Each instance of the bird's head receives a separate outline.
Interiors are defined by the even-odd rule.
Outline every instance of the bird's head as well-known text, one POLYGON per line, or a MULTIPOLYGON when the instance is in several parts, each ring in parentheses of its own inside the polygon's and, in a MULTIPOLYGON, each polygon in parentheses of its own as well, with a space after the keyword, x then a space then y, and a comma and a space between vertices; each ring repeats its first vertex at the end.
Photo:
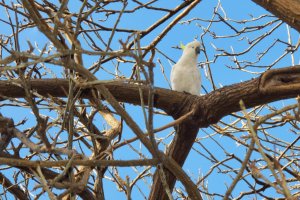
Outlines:
POLYGON ((195 41, 189 43, 185 46, 183 50, 183 54, 186 55, 192 56, 197 58, 197 57, 200 53, 201 48, 200 50, 201 45, 199 41, 195 40, 195 41))

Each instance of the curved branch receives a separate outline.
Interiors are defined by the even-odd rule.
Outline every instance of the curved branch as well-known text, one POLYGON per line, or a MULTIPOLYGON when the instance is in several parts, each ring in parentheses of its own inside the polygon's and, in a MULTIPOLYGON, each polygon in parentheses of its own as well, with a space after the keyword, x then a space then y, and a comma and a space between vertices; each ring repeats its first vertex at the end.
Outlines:
MULTIPOLYGON (((216 122, 226 115, 240 110, 239 102, 241 98, 245 102, 247 107, 252 107, 278 100, 297 96, 300 92, 300 66, 295 67, 291 67, 267 71, 260 77, 252 80, 222 88, 202 97, 202 101, 197 101, 196 106, 194 103, 195 114, 190 121, 187 121, 179 125, 176 129, 176 134, 169 148, 168 156, 172 157, 181 167, 183 165, 193 145, 198 133, 199 127, 204 127, 216 122)), ((156 170, 153 180, 153 186, 150 195, 150 200, 154 200, 158 198, 165 200, 168 199, 161 182, 157 171, 156 170)), ((177 178, 169 171, 165 169, 166 180, 171 190, 173 189, 177 178)), ((184 105, 189 109, 194 107, 184 105)))
POLYGON ((300 18, 299 14, 300 6, 300 2, 296 0, 251 0, 254 2, 264 8, 270 12, 275 15, 283 21, 290 25, 290 26, 294 28, 299 32, 300 32, 300 18))
MULTIPOLYGON (((208 94, 203 96, 196 96, 161 88, 154 88, 154 106, 163 110, 176 119, 193 110, 193 114, 185 120, 191 121, 193 125, 200 127, 205 127, 217 122, 223 117, 229 114, 240 110, 239 101, 241 98, 245 103, 246 107, 248 108, 284 99, 295 97, 299 94, 300 88, 300 66, 296 66, 277 69, 269 70, 260 77, 247 81, 223 87, 208 94)), ((136 105, 140 105, 140 97, 139 90, 141 88, 145 103, 147 105, 148 93, 148 87, 142 85, 127 83, 122 81, 102 82, 100 80, 98 84, 105 86, 118 101, 136 105)), ((47 97, 67 97, 68 86, 69 82, 65 79, 33 79, 29 81, 32 90, 41 95, 47 97)), ((0 97, 19 98, 25 97, 25 92, 20 83, 20 80, 0 80, 0 97)), ((86 86, 81 95, 85 98, 92 97, 91 90, 92 86, 86 86)))
MULTIPOLYGON (((178 126, 176 135, 169 149, 167 154, 171 157, 181 166, 182 166, 188 155, 191 149, 200 127, 205 127, 217 122, 223 117, 229 114, 240 110, 239 101, 243 100, 247 108, 280 100, 298 96, 300 89, 300 66, 296 66, 266 71, 261 77, 240 83, 221 88, 203 96, 196 96, 160 88, 154 88, 154 106, 163 110, 176 119, 193 110, 191 116, 178 126)), ((145 104, 147 104, 148 94, 148 88, 142 85, 125 83, 126 82, 115 81, 111 82, 99 82, 102 86, 106 87, 117 101, 140 105, 140 96, 139 89, 141 89, 144 97, 145 104)), ((48 97, 66 97, 68 89, 68 80, 60 79, 35 79, 30 81, 31 89, 41 95, 48 97)), ((6 80, 0 82, 0 94, 2 97, 21 98, 25 96, 24 90, 20 85, 20 80, 6 80)), ((154 182, 150 196, 150 199, 157 199, 158 195, 162 199, 166 199, 164 191, 159 178, 155 174, 154 182)), ((170 171, 165 170, 168 185, 172 191, 175 184, 176 178, 170 171)), ((83 97, 91 97, 91 85, 83 91, 83 97)))

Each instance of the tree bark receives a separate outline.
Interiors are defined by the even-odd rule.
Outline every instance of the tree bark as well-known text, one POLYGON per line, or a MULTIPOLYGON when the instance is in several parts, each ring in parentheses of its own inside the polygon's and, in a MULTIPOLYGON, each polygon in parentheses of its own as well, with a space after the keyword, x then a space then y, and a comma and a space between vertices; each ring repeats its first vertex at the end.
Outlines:
MULTIPOLYGON (((266 72, 258 78, 221 88, 203 96, 196 96, 160 88, 155 88, 155 107, 163 110, 176 119, 189 112, 193 111, 191 116, 177 127, 175 137, 167 153, 173 159, 182 167, 191 149, 200 127, 206 127, 211 124, 216 123, 223 117, 229 114, 240 110, 239 102, 242 98, 247 108, 248 108, 288 98, 297 97, 300 92, 300 66, 271 70, 266 72)), ((109 83, 98 83, 103 84, 118 101, 139 105, 140 101, 139 89, 142 89, 145 104, 147 104, 148 94, 148 88, 145 86, 120 82, 113 82, 109 83)), ((48 97, 66 97, 68 89, 68 80, 60 79, 35 79, 30 81, 31 89, 41 95, 48 97)), ((2 97, 21 98, 25 96, 24 89, 19 84, 20 80, 11 80, 9 81, 0 81, 0 94, 2 97)), ((159 177, 155 172, 153 187, 150 194, 150 199, 167 199, 159 177)), ((169 171, 165 170, 168 185, 172 191, 176 181, 176 177, 169 171)), ((91 97, 90 88, 85 88, 82 97, 91 97)))
POLYGON ((297 0, 251 0, 254 2, 267 10, 294 28, 299 32, 300 32, 300 17, 299 13, 300 7, 300 2, 297 0))
MULTIPOLYGON (((270 70, 266 72, 260 77, 247 81, 223 87, 208 94, 203 96, 196 96, 161 88, 154 88, 154 106, 165 111, 171 116, 176 119, 192 110, 193 114, 188 118, 188 122, 199 127, 205 127, 217 122, 223 117, 229 114, 240 110, 239 101, 243 100, 247 108, 297 96, 300 90, 300 65, 296 66, 270 70)), ((140 105, 140 99, 139 88, 143 92, 144 103, 148 104, 148 86, 132 84, 117 81, 109 83, 98 83, 105 86, 118 101, 136 105, 140 105)), ((29 81, 32 91, 37 93, 45 97, 67 97, 68 85, 68 80, 62 79, 33 79, 29 81)), ((20 83, 20 80, 0 80, 0 98, 6 99, 4 97, 15 98, 24 98, 25 92, 20 83)), ((92 98, 91 90, 92 86, 86 86, 82 93, 82 98, 92 98)))
MULTIPOLYGON (((300 93, 300 67, 298 66, 267 71, 261 77, 244 82, 221 88, 206 95, 199 99, 195 99, 194 106, 187 105, 187 109, 194 109, 195 113, 190 120, 179 125, 174 139, 171 144, 167 155, 173 158, 181 166, 183 165, 192 147, 198 132, 198 127, 206 127, 211 124, 216 123, 223 117, 229 114, 240 110, 239 102, 242 98, 247 108, 248 108, 268 103, 278 100, 298 96, 300 93)), ((160 199, 167 200, 168 198, 163 188, 157 171, 154 176, 154 182, 149 199, 153 200, 160 199)), ((176 179, 168 170, 165 170, 168 184, 172 191, 174 187, 176 179)), ((180 116, 173 115, 175 118, 180 116)))

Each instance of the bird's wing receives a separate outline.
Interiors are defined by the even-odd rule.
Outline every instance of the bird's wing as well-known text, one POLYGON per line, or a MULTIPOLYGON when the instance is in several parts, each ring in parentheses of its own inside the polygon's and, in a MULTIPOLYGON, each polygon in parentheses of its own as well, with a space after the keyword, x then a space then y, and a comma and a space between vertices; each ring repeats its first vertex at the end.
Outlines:
POLYGON ((193 81, 195 81, 195 85, 197 83, 198 84, 199 83, 200 85, 201 80, 200 73, 199 69, 196 67, 194 71, 193 75, 192 79, 193 77, 193 81))
POLYGON ((180 67, 180 66, 177 65, 179 64, 175 64, 175 66, 174 64, 171 70, 171 76, 170 74, 171 83, 175 80, 178 75, 179 74, 176 74, 178 71, 180 67))

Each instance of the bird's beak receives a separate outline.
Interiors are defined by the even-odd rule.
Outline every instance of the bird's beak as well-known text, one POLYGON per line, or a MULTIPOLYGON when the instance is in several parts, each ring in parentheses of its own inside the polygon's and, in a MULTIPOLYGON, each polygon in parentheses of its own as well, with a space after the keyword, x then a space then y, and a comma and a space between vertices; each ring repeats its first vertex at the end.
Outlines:
POLYGON ((201 49, 199 48, 201 47, 196 47, 195 52, 196 50, 196 54, 200 54, 201 49))

